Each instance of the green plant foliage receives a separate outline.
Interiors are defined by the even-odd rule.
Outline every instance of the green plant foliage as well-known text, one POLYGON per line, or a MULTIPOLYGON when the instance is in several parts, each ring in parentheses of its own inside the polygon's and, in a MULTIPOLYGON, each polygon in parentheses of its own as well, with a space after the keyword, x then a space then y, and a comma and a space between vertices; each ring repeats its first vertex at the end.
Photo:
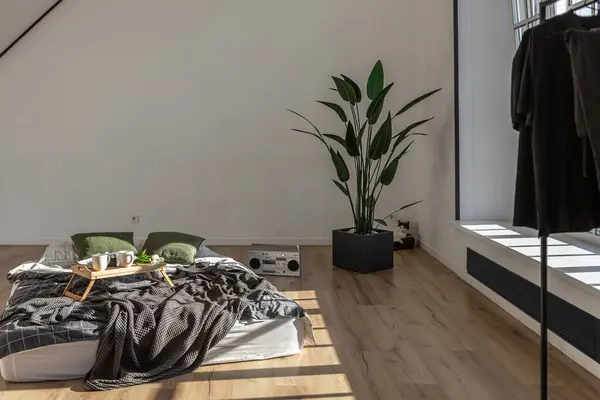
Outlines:
POLYGON ((381 61, 377 61, 371 72, 367 82, 367 97, 372 100, 380 93, 384 86, 384 73, 383 66, 381 61))
POLYGON ((335 141, 341 145, 347 150, 347 145, 345 139, 338 135, 332 134, 324 134, 323 136, 327 138, 331 139, 335 141))
POLYGON ((362 95, 361 91, 359 87, 353 80, 346 76, 342 74, 341 75, 341 76, 352 88, 354 92, 356 101, 358 103, 360 103, 362 99, 362 95))
POLYGON ((337 152, 330 148, 329 151, 337 173, 338 179, 342 182, 346 182, 350 179, 349 170, 344 160, 338 150, 337 152))
POLYGON ((389 148, 392 138, 392 128, 391 117, 388 117, 384 123, 380 127, 369 147, 369 158, 372 160, 379 160, 382 156, 389 148))
POLYGON ((433 117, 426 119, 411 124, 406 128, 402 131, 395 135, 394 137, 396 140, 393 145, 392 152, 408 137, 412 135, 424 135, 426 134, 418 133, 411 133, 412 130, 417 127, 433 119, 433 117))
POLYGON ((345 136, 331 133, 324 134, 307 118, 292 110, 287 110, 301 118, 311 126, 308 130, 298 129, 293 130, 316 138, 326 147, 332 161, 337 177, 333 182, 347 199, 353 215, 356 234, 369 234, 373 232, 374 224, 387 226, 385 220, 395 213, 422 202, 418 201, 404 206, 382 218, 375 218, 377 204, 383 188, 391 185, 397 174, 402 157, 406 155, 413 144, 413 140, 399 152, 396 151, 407 138, 425 135, 424 133, 417 133, 412 130, 431 120, 430 118, 411 123, 394 136, 393 120, 441 90, 437 89, 426 93, 410 101, 393 116, 389 111, 384 121, 377 128, 376 125, 383 111, 386 97, 395 83, 391 83, 384 87, 384 71, 382 63, 378 61, 373 68, 366 84, 366 93, 370 102, 362 119, 359 106, 363 98, 361 88, 351 79, 344 75, 332 76, 336 88, 329 88, 339 95, 351 112, 347 113, 344 107, 332 102, 317 101, 335 112, 344 125, 345 136), (343 146, 354 168, 354 182, 352 192, 348 184, 351 178, 351 172, 342 153, 331 146, 343 146))
POLYGON ((359 145, 357 139, 357 138, 352 122, 348 122, 346 131, 346 135, 345 140, 346 146, 349 156, 354 157, 358 156, 360 153, 359 145))
POLYGON ((434 94, 442 90, 441 88, 434 90, 423 95, 411 101, 395 114, 394 117, 395 117, 402 114, 410 109, 419 103, 430 97, 434 94))
POLYGON ((376 124, 382 111, 387 93, 389 92, 394 83, 391 83, 378 93, 374 100, 372 101, 367 110, 366 115, 369 121, 369 124, 373 125, 376 124))
POLYGON ((140 264, 147 264, 151 263, 151 256, 147 254, 145 249, 144 248, 141 252, 136 255, 135 263, 140 264))
POLYGON ((332 180, 335 184, 346 196, 350 196, 350 193, 348 189, 346 189, 346 187, 339 182, 335 180, 332 180))
POLYGON ((322 101, 318 101, 316 102, 324 105, 336 112, 340 118, 344 123, 348 121, 347 117, 343 108, 337 104, 329 102, 322 101))
POLYGON ((355 104, 357 101, 357 95, 354 91, 353 87, 349 83, 344 80, 334 76, 333 79, 336 86, 338 92, 342 99, 343 100, 352 104, 355 104))

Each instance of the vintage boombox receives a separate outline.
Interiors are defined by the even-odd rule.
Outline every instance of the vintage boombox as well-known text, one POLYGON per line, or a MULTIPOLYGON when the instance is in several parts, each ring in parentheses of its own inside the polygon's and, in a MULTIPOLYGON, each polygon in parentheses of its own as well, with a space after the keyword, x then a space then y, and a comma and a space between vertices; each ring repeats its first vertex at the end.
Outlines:
POLYGON ((299 246, 295 245, 280 245, 258 244, 254 244, 250 246, 249 259, 249 265, 256 274, 263 275, 294 276, 295 277, 300 277, 300 257, 299 246))

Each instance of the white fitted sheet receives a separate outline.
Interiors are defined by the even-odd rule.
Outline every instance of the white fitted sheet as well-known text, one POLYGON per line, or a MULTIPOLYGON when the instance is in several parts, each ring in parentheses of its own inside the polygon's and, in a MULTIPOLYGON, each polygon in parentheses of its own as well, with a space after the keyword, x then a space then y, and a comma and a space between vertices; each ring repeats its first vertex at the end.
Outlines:
MULTIPOLYGON (((246 324, 236 323, 227 336, 219 343, 209 350, 203 364, 219 364, 235 362, 266 359, 287 356, 300 353, 303 347, 305 338, 305 322, 301 319, 279 318, 271 320, 262 321, 246 324)), ((34 381, 74 379, 84 377, 94 364, 98 340, 92 340, 47 346, 22 352, 12 354, 0 360, 0 369, 2 376, 6 381, 17 382, 30 382, 34 381)), ((307 332, 309 342, 313 332, 307 332)))

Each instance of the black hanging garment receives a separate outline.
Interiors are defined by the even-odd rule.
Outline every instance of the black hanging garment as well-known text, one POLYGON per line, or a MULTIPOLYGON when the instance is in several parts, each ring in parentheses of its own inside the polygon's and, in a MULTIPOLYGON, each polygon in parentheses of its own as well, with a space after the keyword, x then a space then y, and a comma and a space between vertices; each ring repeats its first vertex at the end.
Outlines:
POLYGON ((584 150, 590 143, 593 156, 596 176, 600 178, 600 78, 599 74, 600 70, 600 32, 577 29, 570 29, 565 34, 565 41, 571 57, 571 63, 573 74, 575 119, 578 135, 582 142, 584 150))
POLYGON ((585 157, 577 131, 575 120, 573 80, 570 56, 564 41, 564 34, 567 30, 579 27, 582 21, 573 12, 552 19, 527 31, 513 62, 512 99, 513 126, 520 131, 515 202, 514 225, 537 229, 541 237, 554 233, 588 231, 600 225, 600 192, 596 183, 596 171, 591 164, 585 164, 585 174, 582 166, 585 160, 593 157, 585 157))
POLYGON ((537 211, 535 197, 535 187, 531 133, 531 117, 529 100, 531 100, 530 85, 531 81, 529 64, 527 58, 529 47, 529 39, 530 31, 525 31, 515 57, 513 58, 511 84, 511 109, 513 128, 519 131, 518 160, 514 208, 514 226, 524 226, 537 229, 537 211))

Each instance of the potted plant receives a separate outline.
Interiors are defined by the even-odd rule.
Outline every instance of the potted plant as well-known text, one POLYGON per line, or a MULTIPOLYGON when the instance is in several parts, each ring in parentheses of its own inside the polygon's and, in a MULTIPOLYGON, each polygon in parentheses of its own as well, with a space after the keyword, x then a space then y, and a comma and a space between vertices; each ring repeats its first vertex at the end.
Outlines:
POLYGON ((310 125, 310 130, 293 129, 293 131, 307 134, 319 140, 326 147, 338 177, 332 181, 347 199, 353 215, 354 227, 332 230, 333 266, 363 273, 373 272, 393 267, 393 231, 376 229, 380 225, 387 226, 385 220, 397 212, 421 202, 419 201, 406 205, 382 218, 376 218, 377 204, 383 189, 392 183, 396 175, 400 159, 407 154, 414 141, 410 138, 425 134, 412 131, 434 118, 425 119, 410 124, 395 134, 393 120, 440 90, 436 89, 418 97, 408 103, 393 115, 389 112, 381 118, 385 100, 394 83, 384 85, 384 70, 380 60, 372 69, 366 85, 366 94, 370 102, 362 119, 360 107, 363 97, 360 87, 346 75, 332 76, 335 86, 331 90, 336 91, 346 107, 335 103, 323 101, 317 101, 335 112, 344 125, 345 136, 328 133, 323 133, 307 118, 292 110, 288 110, 301 118, 310 125), (345 158, 347 157, 354 170, 354 186, 350 188, 351 173, 345 158), (346 108, 350 110, 350 116, 346 112, 346 108))

